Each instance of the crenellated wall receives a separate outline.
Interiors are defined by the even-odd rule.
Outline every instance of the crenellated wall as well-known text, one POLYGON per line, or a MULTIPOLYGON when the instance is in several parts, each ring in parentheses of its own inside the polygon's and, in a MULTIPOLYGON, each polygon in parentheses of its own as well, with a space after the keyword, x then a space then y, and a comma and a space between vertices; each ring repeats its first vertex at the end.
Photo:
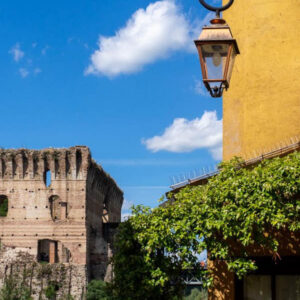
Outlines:
POLYGON ((0 218, 0 243, 7 247, 26 252, 39 259, 41 253, 49 257, 49 261, 83 266, 87 271, 86 278, 92 278, 107 279, 108 261, 111 251, 110 246, 103 237, 103 211, 108 217, 106 222, 120 222, 123 194, 113 179, 98 165, 92 160, 89 148, 80 146, 63 149, 48 149, 38 150, 18 149, 0 150, 0 199, 7 197, 8 201, 8 211, 6 216, 0 218))
POLYGON ((91 162, 91 157, 90 150, 84 146, 78 146, 65 149, 59 149, 51 148, 40 150, 16 149, 0 149, 0 179, 7 180, 16 180, 20 179, 25 180, 44 180, 45 171, 51 170, 52 180, 61 180, 70 179, 68 180, 86 179, 88 169, 91 162))

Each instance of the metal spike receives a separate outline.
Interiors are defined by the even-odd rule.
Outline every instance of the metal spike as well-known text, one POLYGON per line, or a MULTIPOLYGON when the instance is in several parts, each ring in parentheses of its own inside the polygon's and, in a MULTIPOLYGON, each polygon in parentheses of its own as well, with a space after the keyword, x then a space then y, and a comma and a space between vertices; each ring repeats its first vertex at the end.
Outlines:
POLYGON ((172 176, 173 184, 176 184, 175 176, 172 176))

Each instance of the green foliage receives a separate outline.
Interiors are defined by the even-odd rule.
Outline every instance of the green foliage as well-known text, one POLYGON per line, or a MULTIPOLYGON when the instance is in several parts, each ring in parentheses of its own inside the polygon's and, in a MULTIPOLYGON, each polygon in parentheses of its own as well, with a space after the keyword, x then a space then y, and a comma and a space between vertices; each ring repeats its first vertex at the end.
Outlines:
POLYGON ((199 290, 198 288, 194 288, 189 295, 184 297, 184 300, 207 300, 208 298, 208 294, 206 289, 199 290))
POLYGON ((39 299, 50 299, 73 300, 73 297, 68 292, 66 286, 69 281, 66 277, 67 270, 64 264, 40 264, 34 261, 31 256, 26 253, 19 253, 19 256, 17 260, 6 266, 7 271, 0 292, 0 300, 32 300, 33 295, 38 295, 39 299))
POLYGON ((62 300, 74 300, 74 297, 72 295, 68 294, 59 298, 62 300))
POLYGON ((7 216, 8 208, 8 199, 6 198, 2 199, 0 199, 0 217, 4 217, 7 216))
POLYGON ((45 295, 47 299, 54 300, 56 299, 57 292, 59 289, 59 284, 55 282, 49 282, 48 285, 45 290, 45 295))
POLYGON ((30 297, 30 292, 29 288, 25 285, 21 283, 21 285, 14 277, 10 276, 4 280, 3 288, 0 291, 0 300, 32 300, 31 295, 30 297))
POLYGON ((86 300, 106 300, 110 299, 107 293, 106 284, 106 283, 100 280, 93 280, 88 284, 87 291, 86 300))
POLYGON ((176 295, 182 298, 182 283, 178 279, 182 270, 193 269, 202 279, 205 285, 209 286, 212 281, 210 274, 200 266, 196 255, 207 249, 211 259, 220 259, 226 261, 228 268, 241 277, 256 268, 255 262, 248 258, 247 248, 252 245, 259 245, 277 254, 279 242, 275 233, 277 230, 300 231, 300 153, 293 153, 284 157, 266 160, 251 168, 243 166, 243 160, 236 158, 220 165, 220 173, 203 186, 187 187, 174 196, 177 201, 152 209, 142 206, 133 207, 133 216, 120 225, 115 245, 116 251, 113 260, 115 277, 110 289, 114 299, 171 299, 176 295))

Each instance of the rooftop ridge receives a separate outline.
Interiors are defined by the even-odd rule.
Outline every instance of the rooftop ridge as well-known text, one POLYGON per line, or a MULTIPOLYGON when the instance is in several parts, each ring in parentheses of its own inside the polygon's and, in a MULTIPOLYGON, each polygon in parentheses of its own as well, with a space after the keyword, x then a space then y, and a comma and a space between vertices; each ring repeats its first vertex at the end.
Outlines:
MULTIPOLYGON (((273 158, 279 156, 285 155, 294 151, 300 150, 300 138, 296 137, 290 140, 296 141, 294 143, 280 147, 271 151, 264 153, 261 154, 253 158, 248 159, 243 162, 247 166, 255 164, 260 162, 265 159, 268 159, 273 158)), ((205 180, 216 175, 221 171, 217 170, 212 172, 208 172, 200 176, 194 177, 196 178, 188 179, 170 186, 172 190, 180 189, 182 187, 187 185, 192 184, 198 181, 205 180)))

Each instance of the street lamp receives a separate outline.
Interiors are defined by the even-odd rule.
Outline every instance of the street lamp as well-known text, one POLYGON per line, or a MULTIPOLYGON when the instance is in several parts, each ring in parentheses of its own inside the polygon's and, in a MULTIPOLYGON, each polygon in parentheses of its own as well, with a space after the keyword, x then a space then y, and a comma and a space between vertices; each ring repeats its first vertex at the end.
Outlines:
POLYGON ((224 89, 228 89, 234 62, 236 55, 240 53, 236 40, 233 37, 230 28, 226 23, 226 21, 220 18, 220 12, 230 7, 234 0, 230 0, 229 3, 221 7, 214 7, 209 5, 203 0, 199 0, 202 5, 208 9, 216 12, 216 18, 210 21, 211 25, 203 27, 200 36, 195 42, 199 55, 201 68, 202 72, 203 82, 212 97, 221 97, 224 89))

